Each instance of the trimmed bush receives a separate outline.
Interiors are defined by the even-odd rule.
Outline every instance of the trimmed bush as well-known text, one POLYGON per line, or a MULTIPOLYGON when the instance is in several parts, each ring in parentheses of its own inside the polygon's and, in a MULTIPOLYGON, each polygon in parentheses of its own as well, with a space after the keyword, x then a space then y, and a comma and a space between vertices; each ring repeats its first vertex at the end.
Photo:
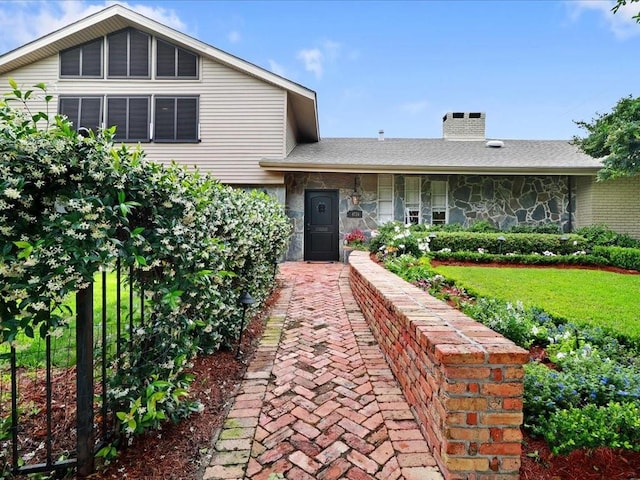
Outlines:
POLYGON ((607 260, 607 264, 625 269, 634 270, 640 270, 640 249, 636 248, 630 248, 611 246, 607 247, 603 246, 597 246, 593 248, 593 253, 607 260))

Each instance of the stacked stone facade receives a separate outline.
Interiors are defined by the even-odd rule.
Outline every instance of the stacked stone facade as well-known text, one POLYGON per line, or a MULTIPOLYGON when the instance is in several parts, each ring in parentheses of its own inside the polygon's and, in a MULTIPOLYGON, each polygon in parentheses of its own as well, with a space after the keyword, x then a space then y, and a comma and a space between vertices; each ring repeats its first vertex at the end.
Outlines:
MULTIPOLYGON (((548 223, 555 223, 564 231, 570 231, 575 227, 574 216, 575 189, 565 176, 542 175, 538 176, 440 175, 421 175, 421 222, 431 224, 430 181, 448 181, 447 223, 457 223, 467 227, 479 221, 487 221, 503 230, 507 230, 516 224, 538 225, 548 223)), ((304 192, 308 189, 320 189, 337 190, 339 194, 339 222, 340 238, 357 228, 367 233, 378 228, 378 176, 374 174, 340 173, 289 173, 285 175, 286 199, 286 211, 292 223, 294 231, 287 256, 288 260, 301 260, 303 256, 304 218, 304 192), (355 206, 351 203, 350 197, 355 185, 361 197, 359 205, 355 206), (362 218, 348 218, 347 212, 354 209, 362 211, 362 218)), ((404 193, 405 175, 397 174, 394 178, 394 219, 403 223, 405 210, 404 193)))

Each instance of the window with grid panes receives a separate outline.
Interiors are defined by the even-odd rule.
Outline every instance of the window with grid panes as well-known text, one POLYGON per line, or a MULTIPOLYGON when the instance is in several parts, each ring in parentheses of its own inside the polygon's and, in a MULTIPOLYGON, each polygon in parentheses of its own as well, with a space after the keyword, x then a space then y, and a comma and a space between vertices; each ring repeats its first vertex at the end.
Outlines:
POLYGON ((417 224, 421 223, 421 176, 405 176, 405 224, 417 224))
POLYGON ((156 40, 156 78, 197 78, 198 74, 197 68, 198 62, 198 56, 191 52, 159 39, 156 40))
POLYGON ((193 142, 198 141, 199 135, 198 129, 199 125, 198 118, 198 97, 163 97, 155 97, 154 108, 155 112, 154 119, 154 141, 159 142, 193 142))
POLYGON ((101 38, 73 48, 61 51, 59 55, 60 63, 60 77, 73 77, 102 78, 102 50, 103 40, 101 38))
POLYGON ((60 96, 58 112, 62 115, 67 116, 76 131, 82 128, 86 128, 95 132, 101 127, 102 121, 102 97, 84 97, 60 96))
POLYGON ((109 96, 107 99, 107 126, 117 126, 114 140, 121 142, 146 142, 150 141, 149 130, 150 117, 149 119, 150 99, 148 96, 139 96, 123 97, 109 96))
POLYGON ((431 181, 431 224, 436 225, 447 223, 447 181, 431 181))
POLYGON ((112 34, 107 37, 108 53, 108 77, 123 77, 146 78, 150 78, 150 36, 143 32, 133 29, 127 29, 112 34))

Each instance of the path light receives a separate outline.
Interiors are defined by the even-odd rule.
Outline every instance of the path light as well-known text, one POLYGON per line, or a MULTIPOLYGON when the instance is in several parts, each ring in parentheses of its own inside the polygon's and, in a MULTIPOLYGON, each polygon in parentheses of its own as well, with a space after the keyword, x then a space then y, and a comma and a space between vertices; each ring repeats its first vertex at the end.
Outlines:
POLYGON ((506 240, 506 238, 505 237, 501 235, 502 236, 497 237, 497 239, 499 243, 499 254, 502 254, 502 251, 503 245, 506 240))
POLYGON ((246 311, 249 306, 255 303, 255 301, 248 291, 244 290, 239 298, 239 302, 242 306, 243 311, 242 314, 242 320, 241 325, 237 347, 235 355, 237 359, 240 352, 240 348, 243 332, 245 321, 246 311))

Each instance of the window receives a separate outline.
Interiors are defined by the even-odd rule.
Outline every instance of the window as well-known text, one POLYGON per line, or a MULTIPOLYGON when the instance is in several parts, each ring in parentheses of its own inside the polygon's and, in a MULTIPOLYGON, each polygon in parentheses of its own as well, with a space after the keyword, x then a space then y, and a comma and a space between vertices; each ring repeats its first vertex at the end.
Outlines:
POLYGON ((59 100, 59 113, 68 117, 76 131, 82 127, 95 131, 101 127, 102 119, 102 97, 65 97, 61 96, 59 100))
POLYGON ((394 178, 392 174, 378 174, 378 224, 381 225, 394 220, 393 191, 393 180, 394 178))
POLYGON ((157 52, 156 77, 161 78, 176 78, 180 77, 191 78, 197 78, 197 70, 198 56, 195 54, 174 45, 158 39, 157 42, 157 52))
POLYGON ((150 36, 143 32, 132 29, 128 29, 112 34, 108 36, 108 77, 126 77, 149 78, 149 69, 150 61, 149 52, 150 36))
POLYGON ((421 223, 421 189, 422 177, 418 176, 405 176, 405 224, 417 224, 421 223))
POLYGON ((107 97, 107 126, 117 126, 114 139, 121 142, 144 142, 149 141, 149 110, 150 104, 149 97, 107 97))
POLYGON ((154 141, 163 142, 193 142, 198 141, 199 136, 198 127, 198 97, 156 97, 155 102, 154 141))
POLYGON ((77 77, 102 78, 102 38, 91 42, 60 52, 60 77, 77 77))
POLYGON ((431 225, 447 224, 447 181, 431 181, 431 225))

